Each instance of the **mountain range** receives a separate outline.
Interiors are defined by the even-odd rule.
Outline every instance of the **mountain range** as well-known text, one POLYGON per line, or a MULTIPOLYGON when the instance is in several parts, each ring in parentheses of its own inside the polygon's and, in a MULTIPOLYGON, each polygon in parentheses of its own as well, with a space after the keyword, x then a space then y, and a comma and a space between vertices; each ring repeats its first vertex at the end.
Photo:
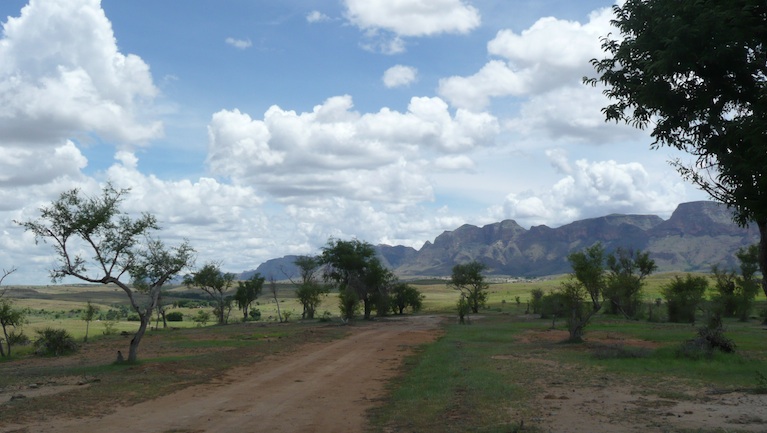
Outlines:
MULTIPOLYGON (((716 264, 732 267, 738 265, 734 254, 738 249, 758 242, 759 236, 756 226, 741 228, 732 221, 732 212, 723 205, 708 200, 680 204, 667 221, 655 215, 629 215, 615 214, 576 221, 556 228, 540 225, 526 229, 510 219, 480 227, 467 224, 452 231, 446 231, 435 238, 433 242, 428 241, 419 249, 403 246, 376 245, 376 249, 382 262, 401 278, 438 277, 449 276, 455 264, 476 260, 488 265, 486 274, 496 276, 537 277, 567 273, 571 271, 567 255, 601 241, 609 253, 619 247, 636 250, 647 251, 658 266, 658 272, 675 271, 708 271, 716 264)), ((297 276, 298 272, 293 262, 297 256, 286 256, 267 261, 254 270, 243 272, 239 278, 249 278, 255 271, 278 280, 297 276)))

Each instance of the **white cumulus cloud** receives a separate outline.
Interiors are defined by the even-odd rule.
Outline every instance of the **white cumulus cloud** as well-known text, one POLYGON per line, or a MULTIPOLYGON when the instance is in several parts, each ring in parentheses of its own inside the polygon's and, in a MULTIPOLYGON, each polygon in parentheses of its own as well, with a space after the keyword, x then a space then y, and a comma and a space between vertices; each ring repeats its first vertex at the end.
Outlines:
POLYGON ((413 67, 401 65, 395 65, 385 71, 382 80, 384 84, 387 88, 392 88, 406 86, 414 82, 417 77, 417 69, 413 67))
POLYGON ((160 122, 145 122, 141 111, 157 94, 148 66, 139 56, 119 53, 111 25, 100 6, 100 0, 61 0, 57 1, 35 1, 24 7, 19 17, 9 18, 3 25, 3 33, 0 45, 0 135, 11 141, 47 146, 78 134, 94 134, 122 142, 142 142, 161 136, 162 128, 160 122))
POLYGON ((366 32, 366 35, 375 42, 362 45, 370 49, 379 48, 383 53, 392 54, 404 51, 403 37, 421 37, 449 33, 465 34, 477 28, 481 22, 479 10, 461 0, 399 0, 395 1, 385 0, 344 0, 347 9, 345 15, 349 22, 366 32), (394 36, 380 36, 381 30, 394 36))
MULTIPOLYGON (((209 126, 210 139, 208 164, 215 174, 231 177, 237 183, 255 185, 285 202, 303 201, 307 198, 338 197, 351 200, 380 202, 392 205, 408 205, 432 199, 433 191, 424 171, 424 162, 434 155, 459 154, 492 144, 499 130, 497 119, 486 113, 474 113, 458 110, 454 115, 449 112, 447 104, 439 98, 412 98, 406 113, 383 108, 379 112, 362 114, 353 110, 352 98, 348 95, 330 98, 310 112, 298 113, 273 106, 264 115, 263 120, 255 120, 237 110, 223 110, 215 114, 209 126)), ((461 160, 460 169, 465 168, 466 162, 461 160)))
POLYGON ((249 39, 238 39, 230 37, 229 37, 225 39, 226 43, 238 49, 244 50, 252 46, 252 41, 249 39))
POLYGON ((629 214, 634 213, 651 213, 660 214, 669 213, 684 199, 685 187, 679 178, 660 179, 652 177, 642 164, 634 162, 620 163, 614 160, 592 161, 581 159, 571 162, 567 161, 565 152, 553 151, 548 153, 552 163, 563 176, 550 187, 548 191, 530 191, 522 193, 509 194, 495 216, 515 219, 520 223, 530 225, 545 224, 555 226, 581 219, 590 218, 615 213, 629 214))

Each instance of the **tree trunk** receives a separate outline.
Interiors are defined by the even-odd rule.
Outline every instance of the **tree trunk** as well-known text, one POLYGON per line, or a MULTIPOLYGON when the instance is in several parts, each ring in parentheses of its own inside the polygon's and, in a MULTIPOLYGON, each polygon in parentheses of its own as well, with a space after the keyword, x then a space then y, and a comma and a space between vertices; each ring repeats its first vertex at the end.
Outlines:
POLYGON ((142 313, 144 314, 139 313, 140 319, 140 327, 134 335, 130 342, 128 360, 126 360, 130 363, 135 363, 137 360, 137 353, 139 344, 151 320, 152 309, 149 309, 148 312, 142 313))
POLYGON ((89 329, 89 325, 90 321, 86 321, 86 331, 83 342, 87 342, 88 338, 89 329))
MULTIPOLYGON (((756 221, 760 234, 760 241, 758 247, 759 252, 758 257, 759 267, 762 274, 761 285, 765 296, 767 296, 767 220, 756 221)), ((767 317, 765 317, 763 324, 767 324, 767 317)))
POLYGON ((367 297, 363 299, 364 311, 364 318, 365 320, 369 320, 371 315, 372 307, 370 300, 367 297))

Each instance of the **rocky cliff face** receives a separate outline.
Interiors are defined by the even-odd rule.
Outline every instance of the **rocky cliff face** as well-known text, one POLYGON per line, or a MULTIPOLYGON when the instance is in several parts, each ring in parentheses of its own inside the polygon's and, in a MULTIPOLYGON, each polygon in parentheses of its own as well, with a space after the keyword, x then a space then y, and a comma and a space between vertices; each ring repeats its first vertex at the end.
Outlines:
MULTIPOLYGON (((740 248, 758 242, 758 233, 755 227, 741 228, 732 222, 731 213, 725 206, 712 202, 682 203, 667 221, 653 215, 612 215, 578 221, 556 228, 538 226, 525 229, 512 220, 508 220, 480 227, 465 225, 437 236, 433 242, 426 242, 419 251, 409 247, 378 245, 378 250, 383 263, 402 277, 431 276, 449 276, 454 264, 477 260, 488 265, 488 274, 531 277, 558 274, 570 272, 567 255, 600 241, 610 251, 620 247, 648 251, 661 271, 709 271, 714 264, 735 265, 734 253, 740 248)), ((288 267, 287 258, 271 260, 256 270, 266 276, 265 271, 288 267)))

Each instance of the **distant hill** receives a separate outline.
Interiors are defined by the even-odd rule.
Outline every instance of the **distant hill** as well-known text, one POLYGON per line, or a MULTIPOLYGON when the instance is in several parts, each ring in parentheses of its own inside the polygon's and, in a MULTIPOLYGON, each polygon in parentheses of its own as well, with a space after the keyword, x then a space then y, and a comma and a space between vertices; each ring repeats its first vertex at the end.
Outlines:
MULTIPOLYGON (((759 236, 756 227, 742 228, 733 223, 732 214, 723 204, 705 201, 680 204, 668 220, 652 215, 611 215, 577 221, 554 229, 543 225, 525 229, 511 219, 479 227, 466 224, 452 231, 444 232, 418 250, 410 247, 381 245, 376 247, 382 262, 402 278, 449 276, 454 264, 477 260, 487 265, 489 275, 532 277, 566 273, 571 271, 566 256, 600 241, 609 252, 619 247, 648 251, 661 271, 709 271, 714 264, 733 266, 737 263, 734 254, 740 248, 758 242, 759 236)), ((298 276, 294 263, 295 255, 266 261, 254 271, 243 273, 246 278, 255 272, 285 280, 285 275, 298 276)))

